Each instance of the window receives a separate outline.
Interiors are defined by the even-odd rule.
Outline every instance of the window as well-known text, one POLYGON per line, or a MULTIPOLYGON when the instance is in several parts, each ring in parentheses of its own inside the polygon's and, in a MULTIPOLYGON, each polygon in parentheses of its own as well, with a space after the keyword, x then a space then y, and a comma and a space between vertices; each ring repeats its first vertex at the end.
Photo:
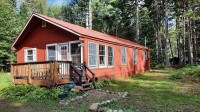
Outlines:
POLYGON ((89 66, 92 67, 97 67, 97 45, 94 43, 89 43, 89 54, 88 52, 89 56, 89 66))
POLYGON ((60 50, 60 56, 59 60, 65 60, 65 62, 68 58, 68 46, 64 44, 65 45, 61 45, 59 46, 60 50))
POLYGON ((48 45, 47 48, 47 60, 50 61, 56 60, 56 45, 48 45))
POLYGON ((126 63, 126 48, 122 46, 121 49, 122 53, 121 51, 122 55, 122 64, 125 65, 126 63))
POLYGON ((29 49, 25 49, 24 52, 24 56, 25 62, 32 62, 36 61, 36 48, 33 48, 29 49))
POLYGON ((104 66, 105 68, 106 64, 106 56, 105 49, 105 45, 99 45, 99 66, 104 66))
POLYGON ((134 57, 134 64, 137 64, 137 49, 136 48, 132 49, 134 50, 133 52, 134 54, 133 53, 134 57))
POLYGON ((108 47, 108 66, 114 66, 114 52, 113 47, 109 46, 108 47))
POLYGON ((145 51, 145 60, 149 59, 148 58, 148 53, 146 49, 145 51))

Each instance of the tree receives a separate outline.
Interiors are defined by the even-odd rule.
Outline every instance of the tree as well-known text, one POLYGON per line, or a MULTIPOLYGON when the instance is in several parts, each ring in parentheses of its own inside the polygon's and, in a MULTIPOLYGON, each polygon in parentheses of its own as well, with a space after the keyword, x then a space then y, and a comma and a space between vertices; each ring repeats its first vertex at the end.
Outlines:
POLYGON ((10 47, 12 43, 13 42, 15 37, 16 37, 20 30, 18 22, 19 21, 16 9, 12 3, 6 0, 1 0, 0 3, 0 39, 1 37, 0 46, 0 68, 7 71, 7 69, 8 71, 10 66, 7 66, 10 64, 14 62, 15 60, 15 55, 13 51, 12 52, 10 47))
POLYGON ((136 41, 139 42, 139 36, 140 38, 139 31, 140 31, 139 28, 139 1, 137 0, 135 0, 136 10, 136 41))
POLYGON ((168 31, 168 17, 169 19, 168 14, 168 0, 165 0, 164 5, 165 3, 165 32, 164 37, 165 35, 165 63, 168 68, 170 66, 169 59, 169 44, 168 31))

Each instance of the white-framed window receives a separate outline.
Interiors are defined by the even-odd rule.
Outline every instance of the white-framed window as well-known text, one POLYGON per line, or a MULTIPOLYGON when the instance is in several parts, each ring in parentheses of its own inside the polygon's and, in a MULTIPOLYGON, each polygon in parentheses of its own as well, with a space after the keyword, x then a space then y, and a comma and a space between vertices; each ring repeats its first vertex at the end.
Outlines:
POLYGON ((126 63, 126 47, 122 46, 121 49, 122 61, 122 65, 125 65, 126 63))
POLYGON ((37 57, 36 48, 31 48, 29 49, 24 49, 24 62, 33 62, 37 61, 37 57))
POLYGON ((106 65, 106 49, 105 45, 99 45, 99 66, 101 67, 105 67, 106 65))
POLYGON ((108 67, 110 67, 114 66, 114 47, 108 46, 108 67))
POLYGON ((89 61, 89 67, 97 67, 97 44, 95 43, 89 42, 88 48, 89 50, 88 49, 88 54, 89 56, 88 55, 89 61))
POLYGON ((133 56, 134 60, 134 64, 137 64, 137 49, 135 48, 133 48, 133 54, 134 58, 133 56))
POLYGON ((48 44, 50 45, 46 45, 47 55, 47 61, 52 61, 57 60, 57 44, 48 44))
POLYGON ((60 44, 58 47, 59 51, 58 56, 58 60, 67 61, 68 57, 68 44, 60 44))
POLYGON ((144 55, 146 61, 148 58, 148 51, 146 49, 144 54, 145 56, 144 55))

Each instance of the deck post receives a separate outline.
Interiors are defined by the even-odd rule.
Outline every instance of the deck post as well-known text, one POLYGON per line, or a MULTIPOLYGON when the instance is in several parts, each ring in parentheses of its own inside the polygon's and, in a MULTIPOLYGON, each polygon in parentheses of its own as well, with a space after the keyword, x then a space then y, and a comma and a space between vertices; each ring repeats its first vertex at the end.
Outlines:
POLYGON ((14 84, 14 67, 11 63, 11 75, 12 81, 14 84))
POLYGON ((32 75, 31 70, 31 66, 32 65, 28 64, 28 83, 31 84, 32 84, 32 78, 31 80, 32 75))
POLYGON ((54 61, 54 72, 53 77, 54 75, 54 82, 53 80, 54 84, 53 82, 54 86, 57 84, 58 76, 58 62, 56 61, 54 61))
POLYGON ((72 77, 73 71, 71 65, 72 63, 70 61, 69 66, 69 71, 70 81, 72 81, 72 77))
POLYGON ((54 67, 54 62, 51 62, 50 65, 50 75, 49 86, 52 86, 53 84, 54 78, 53 73, 54 75, 54 69, 53 71, 54 67))

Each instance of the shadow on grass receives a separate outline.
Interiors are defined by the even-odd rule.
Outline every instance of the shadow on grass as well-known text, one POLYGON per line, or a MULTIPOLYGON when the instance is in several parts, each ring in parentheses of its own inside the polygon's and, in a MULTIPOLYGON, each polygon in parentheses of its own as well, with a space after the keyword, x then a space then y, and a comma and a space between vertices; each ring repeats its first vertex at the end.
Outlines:
POLYGON ((159 73, 155 72, 155 74, 153 73, 145 73, 145 75, 141 74, 139 74, 131 76, 132 79, 136 80, 151 81, 174 81, 169 78, 171 76, 163 74, 161 76, 159 73))
POLYGON ((106 89, 114 91, 128 91, 129 93, 128 97, 122 100, 113 103, 107 106, 110 108, 118 109, 122 109, 126 110, 127 109, 131 110, 150 111, 193 111, 200 110, 200 98, 190 94, 184 94, 177 91, 179 85, 176 83, 165 78, 168 76, 161 76, 163 77, 140 75, 142 76, 134 76, 132 79, 128 80, 118 80, 116 81, 112 84, 102 89, 106 89))
POLYGON ((170 74, 174 71, 166 70, 151 70, 150 73, 161 73, 166 74, 170 74))

